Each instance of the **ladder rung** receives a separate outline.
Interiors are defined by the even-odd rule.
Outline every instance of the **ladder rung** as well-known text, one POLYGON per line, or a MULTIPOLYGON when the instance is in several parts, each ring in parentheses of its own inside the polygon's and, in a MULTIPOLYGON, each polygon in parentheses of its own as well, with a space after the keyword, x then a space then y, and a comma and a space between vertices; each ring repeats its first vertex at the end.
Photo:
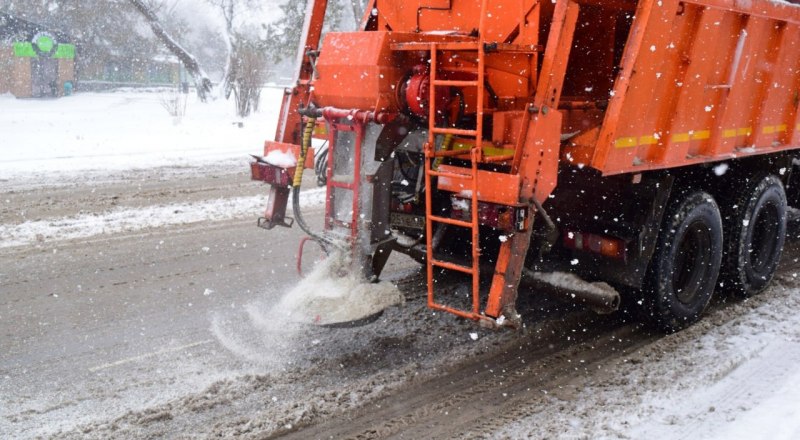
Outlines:
POLYGON ((477 130, 469 130, 449 128, 433 127, 431 131, 435 134, 449 134, 461 136, 467 136, 476 137, 478 134, 477 130))
POLYGON ((514 157, 514 155, 501 155, 499 156, 488 156, 484 157, 484 161, 487 162, 500 162, 512 160, 514 157))
POLYGON ((465 87, 478 87, 478 81, 474 80, 435 80, 432 85, 442 86, 465 87))
POLYGON ((434 266, 442 267, 443 268, 457 271, 468 274, 474 274, 474 269, 469 266, 464 266, 439 260, 433 259, 432 258, 428 261, 434 266))
POLYGON ((351 183, 354 181, 354 177, 350 174, 335 174, 332 176, 332 180, 335 181, 343 183, 351 183))
POLYGON ((353 223, 352 222, 348 222, 341 220, 333 218, 331 221, 333 224, 342 227, 349 228, 351 227, 353 223))
POLYGON ((330 181, 329 182, 329 186, 336 188, 344 189, 349 190, 355 190, 355 184, 351 182, 344 182, 332 180, 330 181))
MULTIPOLYGON (((437 50, 466 51, 475 51, 479 49, 479 41, 453 41, 451 42, 443 42, 435 43, 437 50)), ((430 51, 433 43, 427 42, 407 42, 405 43, 395 43, 390 46, 392 50, 399 51, 430 51)))
POLYGON ((471 222, 444 217, 436 216, 432 215, 428 217, 432 222, 443 223, 451 225, 456 226, 467 228, 473 228, 473 223, 471 222))
POLYGON ((451 178, 465 180, 473 180, 472 175, 468 174, 463 174, 448 172, 442 172, 433 170, 429 170, 430 175, 433 176, 451 178))

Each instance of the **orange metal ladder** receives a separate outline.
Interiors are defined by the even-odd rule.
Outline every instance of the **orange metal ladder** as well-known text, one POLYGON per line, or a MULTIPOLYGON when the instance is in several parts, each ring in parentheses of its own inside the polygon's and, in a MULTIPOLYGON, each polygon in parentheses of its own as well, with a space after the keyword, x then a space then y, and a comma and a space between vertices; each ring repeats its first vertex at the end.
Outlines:
POLYGON ((485 87, 485 70, 484 19, 486 14, 487 0, 482 0, 478 42, 460 43, 430 43, 430 76, 428 141, 425 145, 426 227, 428 306, 435 310, 445 311, 468 319, 479 320, 483 317, 480 308, 480 275, 479 271, 480 249, 478 193, 478 164, 484 158, 482 145, 485 87), (476 119, 476 128, 471 130, 437 127, 436 86, 475 87, 477 92, 476 119), (432 177, 445 178, 463 182, 471 192, 471 219, 467 221, 435 215, 432 210, 432 200, 431 181, 432 177), (470 275, 472 279, 472 309, 468 312, 436 302, 433 277, 435 267, 461 272, 470 275), (448 262, 434 258, 433 249, 434 224, 446 225, 471 229, 471 265, 465 265, 448 262), (437 80, 437 51, 444 50, 478 51, 477 80, 437 80), (434 168, 436 162, 442 158, 463 155, 464 151, 436 151, 436 135, 470 137, 476 140, 470 151, 470 164, 469 173, 441 172, 434 168))

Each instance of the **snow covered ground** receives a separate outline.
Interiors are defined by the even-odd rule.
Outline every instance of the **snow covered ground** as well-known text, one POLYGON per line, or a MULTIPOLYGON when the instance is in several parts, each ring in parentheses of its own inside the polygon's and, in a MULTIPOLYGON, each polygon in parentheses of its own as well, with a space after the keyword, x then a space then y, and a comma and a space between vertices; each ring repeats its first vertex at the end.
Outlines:
MULTIPOLYGON (((82 93, 56 100, 19 100, 10 95, 0 95, 0 189, 19 189, 125 179, 130 172, 138 171, 164 178, 174 174, 189 175, 221 170, 246 175, 250 153, 261 154, 263 142, 273 137, 283 88, 264 88, 262 95, 264 111, 243 120, 234 116, 233 102, 222 99, 201 103, 194 94, 180 96, 187 99, 185 115, 178 119, 172 117, 163 106, 163 101, 177 97, 174 91, 167 89, 127 90, 105 93, 82 93)), ((65 240, 205 221, 219 221, 251 216, 264 207, 264 195, 215 199, 138 207, 118 207, 101 212, 82 212, 64 217, 36 219, 0 224, 0 248, 30 244, 43 241, 65 240)), ((324 193, 318 189, 303 194, 305 204, 322 204, 324 193)), ((13 209, 10 198, 3 198, 0 202, 7 209, 13 209)))
POLYGON ((188 99, 185 115, 177 122, 162 105, 162 101, 176 97, 174 91, 163 89, 146 91, 126 90, 109 93, 81 93, 54 100, 19 100, 10 95, 0 95, 0 182, 34 178, 41 184, 56 183, 60 178, 100 171, 112 175, 117 171, 165 167, 193 167, 246 162, 249 153, 260 153, 264 140, 273 138, 283 88, 266 88, 262 94, 263 111, 242 120, 235 116, 233 102, 222 99, 200 104, 194 94, 184 95, 188 99))
MULTIPOLYGON (((623 439, 704 439, 711 440, 750 439, 791 440, 800 438, 800 316, 795 312, 800 307, 797 256, 784 261, 784 269, 777 277, 772 287, 757 297, 714 307, 703 321, 681 332, 661 338, 645 347, 604 365, 587 379, 553 391, 551 403, 559 406, 562 412, 554 421, 547 412, 523 416, 498 432, 498 437, 523 438, 537 437, 543 425, 567 438, 623 439)), ((798 249, 794 244, 788 252, 796 256, 798 249)))
MULTIPOLYGON (((264 140, 272 137, 281 89, 266 89, 262 96, 262 112, 242 121, 233 116, 233 103, 221 100, 202 105, 190 95, 186 115, 179 123, 173 120, 159 103, 167 91, 128 91, 109 93, 89 93, 56 100, 20 100, 0 95, 0 258, 8 264, 22 264, 35 257, 59 267, 55 248, 64 242, 137 231, 145 235, 176 225, 252 219, 263 206, 262 188, 247 182, 247 154, 260 152, 264 140), (183 177, 215 174, 229 177, 182 184, 183 177), (115 180, 113 194, 104 193, 104 184, 115 180), (242 178, 223 191, 213 186, 242 178), (151 189, 146 182, 160 179, 168 182, 151 189), (69 186, 63 193, 49 187, 69 186)), ((463 436, 497 438, 589 438, 800 439, 800 268, 796 242, 789 250, 775 285, 758 298, 717 307, 699 324, 672 336, 646 336, 639 330, 629 330, 641 344, 618 351, 597 326, 582 327, 583 332, 600 332, 602 339, 548 361, 563 373, 575 366, 575 376, 553 382, 536 382, 537 367, 549 375, 548 367, 531 358, 490 376, 489 382, 518 387, 510 390, 520 400, 509 400, 515 409, 492 414, 463 436), (588 371, 577 367, 594 354, 599 358, 588 371), (502 424, 485 423, 496 417, 502 424)), ((341 411, 372 402, 418 381, 426 370, 459 373, 459 365, 504 345, 537 344, 535 336, 490 332, 429 312, 419 298, 392 313, 380 340, 365 327, 361 346, 337 345, 336 334, 325 334, 324 344, 308 343, 309 357, 339 365, 340 359, 315 350, 318 345, 343 352, 340 362, 364 366, 366 373, 354 378, 330 376, 327 368, 267 376, 273 385, 286 388, 286 411, 276 416, 259 401, 249 406, 255 413, 239 413, 236 405, 222 398, 219 389, 250 391, 259 400, 263 378, 227 372, 220 383, 176 397, 167 404, 169 417, 156 418, 121 433, 99 422, 93 438, 147 436, 153 426, 174 433, 183 423, 203 437, 249 425, 253 436, 272 435, 278 419, 299 412, 294 406, 315 408, 290 421, 301 425, 337 417, 341 411), (230 423, 214 419, 215 415, 198 402, 233 413, 230 423), (350 349, 373 350, 378 341, 384 353, 351 353, 350 349), (324 390, 303 388, 303 382, 328 384, 324 390), (387 363, 371 370, 375 356, 387 363)), ((36 426, 48 415, 31 411, 0 421, 0 438, 15 432, 59 435, 36 426)), ((8 340, 0 338, 0 379, 5 374, 0 403, 13 401, 25 409, 30 398, 15 393, 13 368, 3 366, 8 340)), ((423 423, 446 409, 461 412, 433 387, 429 399, 439 399, 417 419, 397 410, 407 429, 416 421, 423 423)), ((0 280, 14 286, 0 292, 17 295, 37 280, 23 280, 8 266, 0 268, 0 280)), ((154 396, 121 408, 144 416, 164 410, 163 400, 154 396), (152 401, 151 409, 141 410, 142 402, 152 401)), ((158 278, 169 291, 184 272, 194 280, 202 275, 202 269, 180 267, 158 278)), ((27 298, 6 303, 0 294, 0 321, 22 310, 27 298)), ((146 260, 145 268, 183 264, 184 251, 176 249, 174 261, 146 260)), ((187 312, 184 324, 196 319, 204 332, 211 326, 205 316, 187 312)), ((110 296, 109 280, 104 280, 96 295, 98 300, 110 296)), ((323 192, 306 191, 308 204, 320 204, 323 192)), ((26 335, 12 342, 22 354, 30 344, 26 335)), ((35 301, 45 304, 54 297, 34 292, 35 301)), ((67 309, 52 308, 42 314, 67 314, 67 309)), ((496 389, 490 386, 479 395, 487 399, 496 389)), ((448 427, 448 416, 442 415, 437 426, 448 427)), ((190 231, 185 240, 199 247, 190 231)), ((220 236, 219 245, 230 243, 229 236, 220 236)), ((207 334, 198 331, 198 339, 206 342, 207 334)), ((90 413, 93 400, 82 403, 90 413)), ((466 380, 457 387, 476 387, 466 380)), ((83 296, 75 293, 72 308, 83 296)), ((221 283, 213 289, 223 291, 228 285, 221 283)), ((235 353, 222 352, 221 357, 236 357, 235 353)), ((45 350, 30 355, 46 357, 45 350)), ((219 309, 230 307, 220 299, 219 309)), ((131 287, 140 275, 132 274, 131 287)), ((121 423, 137 418, 129 414, 121 423)))

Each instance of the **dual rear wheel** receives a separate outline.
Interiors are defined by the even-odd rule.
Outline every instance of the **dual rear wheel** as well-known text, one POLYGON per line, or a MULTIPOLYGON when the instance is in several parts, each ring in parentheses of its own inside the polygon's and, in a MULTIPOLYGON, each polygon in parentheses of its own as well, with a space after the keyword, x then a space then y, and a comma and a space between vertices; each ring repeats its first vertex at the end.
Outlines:
POLYGON ((730 292, 739 296, 751 296, 765 289, 777 268, 785 240, 787 208, 786 197, 781 181, 775 175, 760 176, 730 203, 720 207, 711 195, 702 191, 690 191, 676 195, 667 209, 645 285, 643 299, 643 311, 647 320, 666 331, 676 331, 697 321, 707 307, 717 285, 720 292, 730 292))

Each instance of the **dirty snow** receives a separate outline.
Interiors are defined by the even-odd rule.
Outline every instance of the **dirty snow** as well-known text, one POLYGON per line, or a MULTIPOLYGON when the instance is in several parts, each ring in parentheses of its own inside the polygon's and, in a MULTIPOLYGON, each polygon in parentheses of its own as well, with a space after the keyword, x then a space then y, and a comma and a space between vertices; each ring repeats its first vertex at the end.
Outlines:
MULTIPOLYGON (((17 224, 0 224, 0 248, 47 243, 121 233, 130 233, 177 225, 184 225, 205 222, 214 222, 237 219, 255 218, 264 208, 267 200, 266 196, 238 197, 201 201, 202 202, 148 206, 137 208, 121 208, 99 213, 89 213, 72 216, 27 221, 17 224)), ((326 195, 323 187, 300 192, 302 207, 322 206, 326 195)))

